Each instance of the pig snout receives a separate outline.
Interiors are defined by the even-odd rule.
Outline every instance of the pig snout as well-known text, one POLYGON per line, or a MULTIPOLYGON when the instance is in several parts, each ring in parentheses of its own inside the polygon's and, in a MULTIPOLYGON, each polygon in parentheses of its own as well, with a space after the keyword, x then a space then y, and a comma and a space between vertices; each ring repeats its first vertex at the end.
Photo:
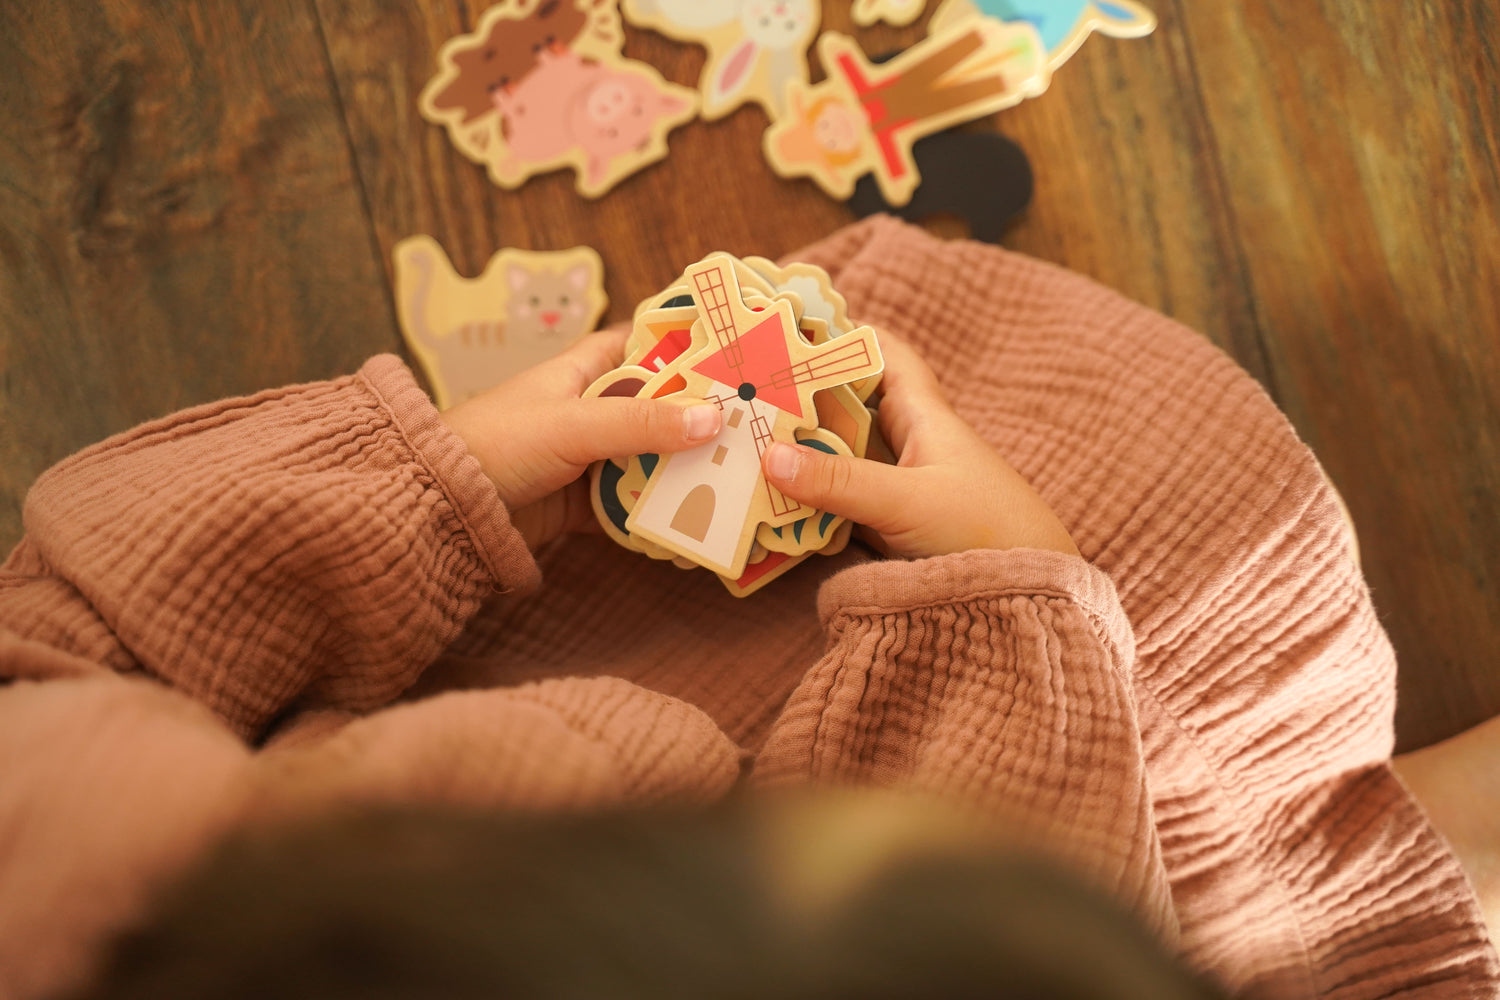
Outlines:
POLYGON ((586 99, 586 111, 589 118, 596 123, 602 124, 616 121, 624 115, 631 102, 631 95, 628 87, 619 80, 607 80, 598 84, 591 90, 586 99))

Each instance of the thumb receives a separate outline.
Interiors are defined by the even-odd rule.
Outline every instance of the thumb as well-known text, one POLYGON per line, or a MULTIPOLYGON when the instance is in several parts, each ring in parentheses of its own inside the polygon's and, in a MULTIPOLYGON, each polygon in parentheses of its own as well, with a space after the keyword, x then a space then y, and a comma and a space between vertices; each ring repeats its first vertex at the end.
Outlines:
POLYGON ((764 453, 765 476, 778 490, 794 500, 882 531, 891 529, 900 505, 902 470, 870 460, 829 454, 807 447, 775 443, 764 453))
POLYGON ((571 400, 557 424, 556 454, 570 464, 585 465, 599 460, 648 453, 670 453, 703 444, 717 435, 721 428, 722 415, 719 406, 696 399, 677 398, 660 400, 629 397, 599 397, 571 400))

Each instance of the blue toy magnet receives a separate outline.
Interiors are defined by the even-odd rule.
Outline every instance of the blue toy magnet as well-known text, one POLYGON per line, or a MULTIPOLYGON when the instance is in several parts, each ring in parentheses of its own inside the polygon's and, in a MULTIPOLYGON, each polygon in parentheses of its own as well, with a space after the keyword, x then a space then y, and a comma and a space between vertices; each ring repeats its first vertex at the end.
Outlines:
POLYGON ((1138 38, 1148 34, 1156 27, 1156 18, 1148 9, 1133 0, 945 0, 935 12, 929 27, 929 34, 937 34, 963 21, 977 17, 984 17, 1007 22, 1027 22, 1036 28, 1048 53, 1049 68, 1055 70, 1071 56, 1093 31, 1117 38, 1138 38))

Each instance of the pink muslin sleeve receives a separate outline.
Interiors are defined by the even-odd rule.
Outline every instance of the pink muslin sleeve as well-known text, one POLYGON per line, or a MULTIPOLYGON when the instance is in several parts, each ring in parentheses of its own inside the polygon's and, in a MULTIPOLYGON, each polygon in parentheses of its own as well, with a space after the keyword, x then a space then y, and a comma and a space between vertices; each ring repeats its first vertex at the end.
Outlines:
POLYGON ((25 538, 0 571, 0 625, 13 641, 30 641, 118 671, 142 671, 205 704, 243 737, 255 738, 289 706, 333 706, 363 712, 387 703, 408 687, 492 592, 534 587, 538 571, 494 489, 397 358, 382 355, 352 377, 274 390, 190 409, 119 435, 64 460, 36 481, 24 506, 25 538))
POLYGON ((569 678, 382 707, 408 687, 490 594, 534 587, 538 570, 490 484, 396 358, 382 356, 350 378, 278 390, 185 411, 94 446, 48 471, 30 492, 25 511, 26 537, 0 570, 0 863, 0 996, 24 999, 59 995, 86 980, 110 936, 148 913, 153 896, 229 832, 249 825, 306 820, 328 807, 378 803, 508 809, 588 808, 628 801, 701 801, 721 796, 740 776, 739 752, 703 713, 681 702, 613 678, 569 678), (297 714, 333 724, 292 728, 291 737, 257 750, 250 743, 279 716, 297 714))
POLYGON ((797 689, 758 759, 756 779, 769 785, 811 779, 883 786, 936 795, 989 814, 1008 839, 1043 850, 1129 906, 1169 944, 1178 929, 1154 824, 1130 679, 1134 658, 1133 637, 1109 578, 1082 559, 1051 552, 1016 550, 971 552, 908 563, 891 561, 853 568, 831 579, 820 593, 820 612, 830 638, 826 654, 797 689))

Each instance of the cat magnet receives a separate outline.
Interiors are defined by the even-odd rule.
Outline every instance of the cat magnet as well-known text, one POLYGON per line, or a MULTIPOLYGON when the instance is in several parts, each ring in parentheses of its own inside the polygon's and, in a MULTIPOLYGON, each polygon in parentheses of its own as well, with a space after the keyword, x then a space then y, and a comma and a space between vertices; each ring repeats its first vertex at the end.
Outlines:
POLYGON ((534 365, 553 357, 594 328, 608 305, 603 286, 603 265, 596 251, 585 246, 551 253, 504 249, 493 255, 477 279, 458 276, 443 248, 430 236, 418 235, 399 242, 393 250, 398 318, 406 342, 423 367, 440 410, 449 408, 534 365))
POLYGON ((768 128, 763 141, 765 155, 777 173, 787 177, 808 177, 839 200, 850 198, 857 178, 872 173, 883 197, 893 206, 905 206, 921 181, 911 147, 919 139, 952 126, 997 112, 1044 91, 1050 79, 1045 50, 1037 30, 1028 23, 1004 23, 981 18, 961 23, 949 32, 929 37, 885 63, 872 63, 848 36, 830 32, 818 39, 818 54, 828 79, 809 88, 794 82, 788 88, 789 115, 768 128))
POLYGON ((706 120, 721 118, 748 101, 759 103, 773 120, 784 114, 787 83, 794 81, 805 84, 808 78, 806 54, 816 34, 820 20, 819 0, 623 0, 623 14, 633 24, 652 29, 675 40, 699 43, 709 51, 700 79, 701 115, 706 120))
POLYGON ((1111 37, 1126 39, 1143 37, 1155 30, 1156 18, 1148 9, 1133 0, 944 0, 934 13, 928 29, 930 34, 941 34, 969 20, 985 17, 996 21, 1028 23, 1035 27, 1048 54, 1048 67, 1054 71, 1070 58, 1089 35, 1095 31, 1111 37))
POLYGON ((665 81, 652 66, 622 57, 623 32, 614 0, 503 0, 483 14, 476 32, 450 40, 439 53, 439 74, 425 86, 418 104, 425 119, 446 127, 451 141, 469 159, 485 165, 494 184, 515 189, 535 174, 566 168, 575 170, 577 192, 592 199, 605 193, 626 176, 667 156, 666 134, 695 117, 698 99, 694 91, 665 81))

